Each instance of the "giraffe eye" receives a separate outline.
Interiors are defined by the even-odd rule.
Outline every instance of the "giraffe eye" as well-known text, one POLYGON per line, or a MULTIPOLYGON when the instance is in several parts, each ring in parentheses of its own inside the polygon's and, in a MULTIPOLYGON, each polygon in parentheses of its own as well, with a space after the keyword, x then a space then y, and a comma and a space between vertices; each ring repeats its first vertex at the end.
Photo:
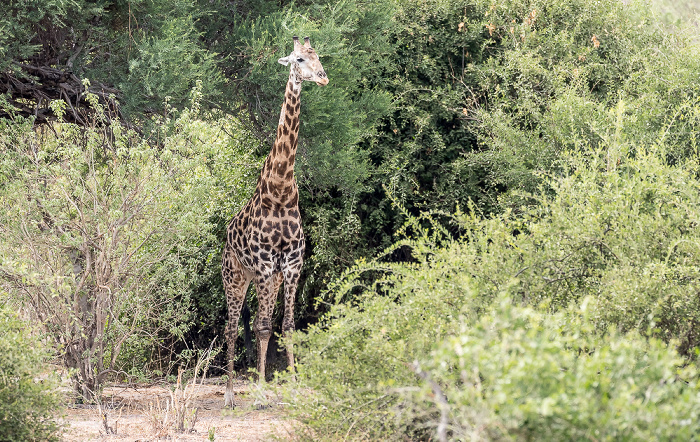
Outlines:
POLYGON ((302 63, 300 62, 304 62, 304 59, 303 58, 299 58, 298 57, 297 62, 302 63))

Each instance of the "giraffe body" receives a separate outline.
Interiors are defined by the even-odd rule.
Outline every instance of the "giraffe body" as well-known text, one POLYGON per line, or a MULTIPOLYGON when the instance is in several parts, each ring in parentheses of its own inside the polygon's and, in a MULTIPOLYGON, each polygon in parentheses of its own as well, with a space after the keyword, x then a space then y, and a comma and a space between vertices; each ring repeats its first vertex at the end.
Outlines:
MULTIPOLYGON (((272 332, 271 320, 280 286, 284 283, 284 307, 283 332, 286 336, 294 330, 294 305, 297 286, 303 262, 305 244, 298 203, 298 190, 294 175, 294 166, 298 140, 301 85, 303 81, 313 81, 322 86, 327 84, 328 80, 315 52, 311 47, 307 36, 304 46, 294 37, 294 52, 278 61, 285 65, 290 64, 290 74, 281 111, 276 140, 265 162, 252 197, 243 208, 230 222, 227 229, 227 238, 222 257, 222 275, 227 299, 229 320, 225 331, 228 348, 228 379, 225 396, 225 405, 234 407, 233 384, 234 360, 239 318, 249 284, 253 281, 257 290, 258 306, 254 327, 257 343, 259 380, 264 381, 266 356, 269 339, 272 332)), ((293 371, 294 363, 293 352, 291 346, 287 348, 288 365, 293 371)))

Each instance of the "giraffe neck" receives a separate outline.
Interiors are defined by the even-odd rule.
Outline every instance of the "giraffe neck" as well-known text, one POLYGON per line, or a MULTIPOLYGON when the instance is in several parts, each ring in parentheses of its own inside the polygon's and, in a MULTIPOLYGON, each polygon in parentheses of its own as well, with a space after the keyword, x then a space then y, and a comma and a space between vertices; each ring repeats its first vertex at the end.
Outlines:
POLYGON ((299 127, 301 80, 293 67, 292 67, 286 88, 284 101, 281 110, 276 139, 272 148, 265 162, 261 175, 260 183, 261 191, 273 200, 283 203, 292 198, 297 192, 296 183, 294 179, 294 167, 297 148, 299 127))

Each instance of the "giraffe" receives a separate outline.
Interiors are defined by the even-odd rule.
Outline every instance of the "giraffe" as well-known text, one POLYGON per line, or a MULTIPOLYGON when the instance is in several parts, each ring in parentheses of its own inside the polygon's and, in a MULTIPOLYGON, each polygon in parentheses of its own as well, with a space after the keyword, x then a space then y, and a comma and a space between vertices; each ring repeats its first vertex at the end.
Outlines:
MULTIPOLYGON (((296 291, 302 265, 305 245, 298 204, 298 190, 294 175, 294 166, 298 140, 301 85, 303 81, 312 81, 321 86, 328 84, 328 80, 317 55, 306 36, 303 46, 297 37, 293 37, 294 48, 291 54, 277 61, 285 66, 290 65, 290 71, 276 135, 276 139, 261 171, 253 196, 227 226, 227 238, 222 257, 222 274, 228 309, 228 322, 225 333, 228 348, 227 367, 229 375, 224 398, 225 406, 234 407, 233 383, 235 342, 238 334, 238 322, 248 286, 252 280, 256 287, 258 299, 258 309, 254 324, 257 346, 259 379, 264 381, 266 356, 269 339, 272 331, 271 318, 280 286, 284 281, 284 303, 283 334, 287 337, 294 329, 294 307, 296 291)), ((289 369, 294 370, 293 350, 290 343, 286 349, 289 369)))

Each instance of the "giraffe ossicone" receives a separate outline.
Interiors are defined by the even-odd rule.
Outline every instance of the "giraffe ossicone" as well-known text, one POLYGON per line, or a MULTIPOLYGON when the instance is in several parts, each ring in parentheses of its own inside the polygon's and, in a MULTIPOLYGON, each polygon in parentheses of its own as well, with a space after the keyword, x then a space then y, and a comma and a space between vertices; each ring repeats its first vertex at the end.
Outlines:
MULTIPOLYGON (((233 381, 235 350, 239 319, 249 284, 253 281, 257 290, 258 309, 254 323, 258 357, 258 372, 261 380, 265 380, 265 366, 268 344, 272 331, 271 323, 273 311, 280 286, 284 283, 284 301, 283 334, 287 335, 294 331, 294 307, 296 291, 303 262, 305 244, 298 204, 298 189, 294 176, 294 167, 298 141, 301 85, 303 81, 312 81, 321 86, 328 84, 328 79, 316 53, 305 36, 303 46, 297 37, 293 37, 294 49, 289 55, 278 60, 281 64, 291 67, 283 102, 275 141, 262 169, 253 196, 228 225, 226 242, 222 258, 222 274, 228 309, 228 322, 225 333, 228 347, 227 358, 228 379, 224 398, 225 406, 234 407, 233 381)), ((288 365, 290 369, 294 368, 293 350, 290 344, 287 348, 288 365)))

